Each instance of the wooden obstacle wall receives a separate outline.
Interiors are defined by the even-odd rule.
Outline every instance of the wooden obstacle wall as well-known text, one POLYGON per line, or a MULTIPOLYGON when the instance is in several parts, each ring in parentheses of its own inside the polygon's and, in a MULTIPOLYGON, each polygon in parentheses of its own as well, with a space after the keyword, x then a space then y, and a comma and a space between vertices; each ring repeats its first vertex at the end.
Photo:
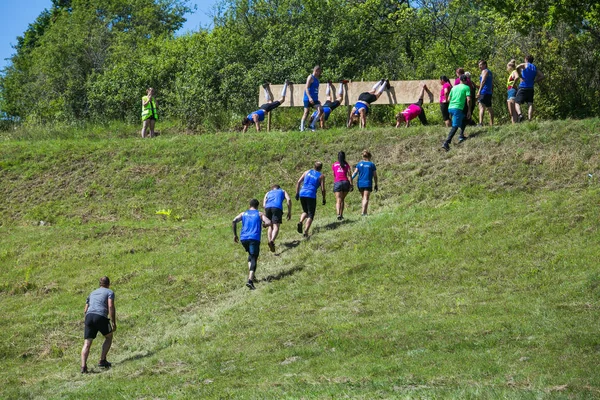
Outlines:
MULTIPOLYGON (((380 97, 373 105, 384 104, 411 104, 418 100, 422 85, 426 84, 429 89, 433 94, 433 102, 439 102, 439 96, 441 88, 439 80, 417 80, 413 81, 390 81, 391 88, 383 93, 380 97)), ((370 91, 376 82, 350 82, 345 85, 344 90, 344 100, 342 104, 350 106, 355 104, 358 98, 361 93, 370 91)), ((286 99, 280 107, 303 107, 303 97, 306 82, 289 84, 286 99)), ((279 100, 283 84, 279 85, 271 84, 270 88, 274 100, 279 100)), ((323 104, 326 100, 325 90, 327 86, 326 82, 321 81, 319 89, 319 101, 323 104)), ((259 87, 259 97, 258 106, 266 103, 263 87, 259 87)), ((340 82, 333 82, 332 101, 334 101, 340 82)), ((426 92, 424 98, 424 103, 429 103, 429 97, 426 92)))

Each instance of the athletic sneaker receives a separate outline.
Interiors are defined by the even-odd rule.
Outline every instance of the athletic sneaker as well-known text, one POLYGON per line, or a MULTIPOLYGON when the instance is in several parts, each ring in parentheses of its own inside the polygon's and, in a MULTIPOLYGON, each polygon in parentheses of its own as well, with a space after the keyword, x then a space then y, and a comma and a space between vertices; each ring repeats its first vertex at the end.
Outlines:
POLYGON ((443 143, 442 147, 446 152, 450 150, 449 144, 447 143, 443 143))
POLYGON ((303 235, 304 238, 308 238, 309 236, 307 232, 306 231, 303 235))
POLYGON ((81 373, 83 374, 87 374, 88 372, 88 370, 87 365, 83 367, 81 367, 81 373))
POLYGON ((287 84, 289 86, 291 83, 291 81, 287 79, 285 80, 285 84, 287 84))
POLYGON ((516 122, 521 123, 523 120, 524 119, 522 114, 519 114, 518 117, 518 121, 516 122))
POLYGON ((463 137, 459 137, 458 142, 459 144, 467 140, 469 138, 467 137, 461 136, 463 137))
POLYGON ((303 227, 302 222, 299 222, 297 225, 297 229, 298 233, 302 234, 303 232, 303 227))
POLYGON ((106 368, 110 368, 112 365, 111 363, 106 360, 102 360, 98 363, 98 367, 106 368))
POLYGON ((246 285, 250 290, 255 290, 255 287, 252 281, 250 280, 248 280, 248 283, 247 281, 246 285))
POLYGON ((338 215, 337 219, 338 221, 342 221, 344 219, 342 215, 338 215))
POLYGON ((269 241, 271 242, 268 242, 268 246, 270 251, 273 252, 275 252, 275 246, 273 241, 269 241))
POLYGON ((301 126, 299 130, 300 132, 304 132, 305 131, 304 127, 301 126))

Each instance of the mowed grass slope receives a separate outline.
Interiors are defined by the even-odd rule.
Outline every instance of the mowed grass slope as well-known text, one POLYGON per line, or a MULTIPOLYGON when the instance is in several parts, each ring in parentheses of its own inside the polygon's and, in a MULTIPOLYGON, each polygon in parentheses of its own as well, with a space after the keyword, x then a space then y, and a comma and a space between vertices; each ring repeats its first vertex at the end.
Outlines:
MULTIPOLYGON (((600 280, 599 255, 600 136, 597 118, 470 130, 475 137, 447 153, 438 150, 446 128, 339 130, 313 133, 283 132, 194 136, 164 135, 154 140, 93 138, 74 140, 6 140, 0 144, 0 300, 4 338, 0 343, 0 397, 5 398, 458 398, 600 398, 600 280), (279 183, 293 196, 295 181, 315 160, 325 161, 328 191, 328 205, 318 205, 313 237, 306 240, 294 231, 300 203, 294 201, 293 221, 284 222, 275 255, 264 246, 259 261, 257 290, 251 293, 243 285, 247 269, 243 248, 233 243, 230 222, 252 196, 261 199, 271 183, 279 183), (116 295, 118 328, 109 358, 114 368, 83 376, 79 374, 84 299, 103 274, 111 277, 116 295), (358 193, 349 194, 345 222, 336 221, 329 166, 343 149, 354 164, 363 148, 372 149, 380 176, 380 192, 373 195, 370 217, 361 218, 358 193), (169 217, 155 214, 159 210, 172 210, 169 217)), ((97 363, 101 341, 93 344, 89 365, 97 363)))

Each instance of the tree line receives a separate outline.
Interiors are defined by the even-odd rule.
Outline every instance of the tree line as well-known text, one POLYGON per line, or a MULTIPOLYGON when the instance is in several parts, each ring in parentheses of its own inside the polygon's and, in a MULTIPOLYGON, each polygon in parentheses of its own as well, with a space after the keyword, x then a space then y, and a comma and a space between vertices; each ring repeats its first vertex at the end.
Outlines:
POLYGON ((316 63, 323 67, 323 79, 379 80, 382 76, 394 80, 435 79, 442 75, 453 77, 455 68, 462 67, 478 76, 477 61, 485 58, 494 74, 494 107, 500 118, 506 118, 506 63, 514 57, 520 63, 526 54, 534 54, 536 65, 547 77, 536 93, 536 114, 545 119, 600 116, 600 5, 594 1, 555 0, 223 0, 215 9, 213 29, 176 36, 191 8, 187 0, 53 0, 51 8, 42 12, 17 41, 14 55, 0 76, 0 107, 2 118, 27 124, 84 121, 95 123, 113 120, 139 121, 141 110, 140 100, 147 87, 156 87, 161 117, 176 121, 187 128, 198 130, 230 129, 239 124, 241 117, 256 108, 257 87, 264 82, 282 83, 286 79, 301 83, 316 63))

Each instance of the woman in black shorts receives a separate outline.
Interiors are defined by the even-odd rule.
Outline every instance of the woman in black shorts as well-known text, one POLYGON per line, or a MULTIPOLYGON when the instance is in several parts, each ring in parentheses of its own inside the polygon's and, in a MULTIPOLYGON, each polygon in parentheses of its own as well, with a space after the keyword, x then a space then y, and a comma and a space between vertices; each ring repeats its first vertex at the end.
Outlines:
POLYGON ((338 153, 338 161, 332 164, 332 169, 334 176, 334 192, 336 199, 336 204, 337 220, 343 220, 343 214, 345 203, 345 198, 348 193, 353 190, 351 175, 351 168, 345 159, 345 153, 342 151, 338 153))

